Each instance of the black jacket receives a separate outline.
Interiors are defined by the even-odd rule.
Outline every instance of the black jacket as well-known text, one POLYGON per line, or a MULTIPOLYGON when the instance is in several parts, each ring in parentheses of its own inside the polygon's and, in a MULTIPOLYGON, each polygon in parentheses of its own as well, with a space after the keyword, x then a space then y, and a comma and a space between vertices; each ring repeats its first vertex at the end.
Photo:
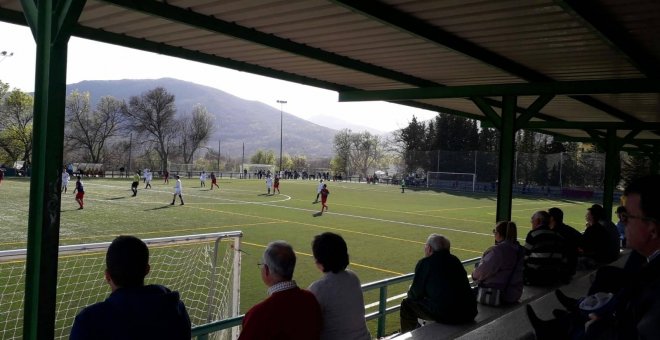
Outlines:
POLYGON ((189 340, 191 336, 191 323, 186 309, 177 292, 173 292, 163 286, 157 285, 150 285, 136 288, 120 288, 113 292, 105 301, 86 307, 76 316, 70 337, 71 340, 93 339, 98 340, 110 339, 114 340, 147 339, 184 339, 189 340))
POLYGON ((476 300, 471 290, 465 269, 459 259, 447 250, 441 250, 435 252, 431 255, 420 260, 416 265, 414 278, 407 297, 414 300, 423 300, 437 321, 449 323, 459 323, 473 320, 477 313, 476 300))
POLYGON ((657 339, 660 335, 660 255, 643 267, 631 280, 629 284, 616 295, 618 307, 615 315, 611 317, 604 317, 593 324, 587 329, 586 339, 657 339))

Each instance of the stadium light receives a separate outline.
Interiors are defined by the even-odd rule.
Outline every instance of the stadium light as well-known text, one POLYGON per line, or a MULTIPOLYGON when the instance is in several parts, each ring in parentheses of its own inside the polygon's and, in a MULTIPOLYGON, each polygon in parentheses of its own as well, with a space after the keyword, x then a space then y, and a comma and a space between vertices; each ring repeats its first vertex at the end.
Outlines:
POLYGON ((279 168, 279 172, 283 171, 282 170, 282 161, 283 141, 283 105, 287 103, 287 101, 285 100, 277 100, 277 101, 280 105, 281 120, 280 125, 281 129, 280 130, 280 151, 279 168))
POLYGON ((1 51, 0 54, 0 62, 1 62, 5 59, 14 55, 14 53, 12 52, 5 51, 1 51))

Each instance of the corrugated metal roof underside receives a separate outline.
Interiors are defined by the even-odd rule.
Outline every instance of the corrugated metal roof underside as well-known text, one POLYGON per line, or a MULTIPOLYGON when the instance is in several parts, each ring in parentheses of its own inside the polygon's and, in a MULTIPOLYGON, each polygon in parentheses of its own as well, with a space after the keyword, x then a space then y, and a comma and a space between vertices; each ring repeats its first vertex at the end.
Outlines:
MULTIPOLYGON (((108 1, 89 0, 78 23, 82 26, 242 62, 355 89, 376 90, 432 86, 476 85, 549 81, 643 78, 649 76, 638 69, 635 61, 584 19, 555 0, 453 0, 433 1, 411 0, 386 0, 382 3, 431 27, 453 35, 457 40, 482 49, 471 53, 461 51, 462 43, 457 47, 424 35, 424 31, 373 18, 379 13, 364 13, 333 1, 319 0, 252 0, 230 1, 202 0, 171 0, 166 3, 168 11, 156 14, 125 8, 108 1), (222 24, 210 27, 185 18, 188 12, 256 33, 248 37, 222 31, 222 24), (505 66, 492 66, 492 54, 521 66, 516 69, 505 66)), ((656 93, 643 94, 591 95, 593 99, 624 115, 608 113, 567 96, 557 96, 540 112, 561 120, 615 122, 634 120, 660 122, 660 96, 656 93)), ((598 0, 601 8, 617 20, 635 42, 646 50, 648 59, 660 62, 660 45, 656 42, 660 27, 660 4, 651 0, 620 1, 614 0, 598 0)), ((418 102, 462 111, 479 116, 484 116, 469 99, 450 99, 420 100, 418 102)), ((22 11, 18 0, 0 0, 0 8, 22 11)), ((519 107, 528 107, 537 97, 518 98, 519 107)), ((585 136, 585 131, 555 130, 566 135, 585 136)))

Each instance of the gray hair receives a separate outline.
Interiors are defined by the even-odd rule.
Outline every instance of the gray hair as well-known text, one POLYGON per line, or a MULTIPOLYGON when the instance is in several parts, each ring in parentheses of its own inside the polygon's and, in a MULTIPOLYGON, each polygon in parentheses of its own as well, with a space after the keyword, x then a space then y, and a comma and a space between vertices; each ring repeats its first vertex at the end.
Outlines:
POLYGON ((548 212, 544 211, 537 211, 532 217, 532 219, 537 219, 540 221, 541 225, 548 226, 549 224, 550 219, 550 215, 548 212))
POLYGON ((429 236, 427 240, 427 244, 431 247, 434 252, 437 251, 445 249, 448 250, 450 249, 450 242, 447 238, 442 235, 436 234, 434 233, 429 236))
POLYGON ((287 241, 274 241, 268 244, 263 256, 263 261, 268 267, 270 271, 283 279, 288 281, 292 279, 296 262, 296 256, 291 245, 286 242, 287 241))

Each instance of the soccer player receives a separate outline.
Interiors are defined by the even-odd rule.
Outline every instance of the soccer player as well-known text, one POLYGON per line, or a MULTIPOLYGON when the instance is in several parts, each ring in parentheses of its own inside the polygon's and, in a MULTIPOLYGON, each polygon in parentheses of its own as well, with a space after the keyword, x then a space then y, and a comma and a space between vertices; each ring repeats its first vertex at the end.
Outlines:
POLYGON ((169 172, 170 171, 166 170, 164 172, 164 184, 169 184, 169 172))
POLYGON ((1 185, 3 178, 4 180, 4 170, 2 169, 0 169, 0 183, 1 185))
POLYGON ((67 172, 65 168, 62 173, 62 192, 66 193, 67 192, 68 184, 70 180, 70 176, 68 172, 67 172))
POLYGON ((131 190, 133 191, 133 195, 132 195, 134 198, 137 194, 140 177, 139 171, 136 171, 135 175, 133 177, 133 181, 131 185, 131 190))
POLYGON ((145 189, 153 187, 151 185, 152 177, 153 179, 153 174, 150 170, 147 170, 146 174, 145 172, 145 183, 146 181, 145 189))
POLYGON ((177 174, 176 179, 177 180, 174 187, 174 193, 173 200, 170 205, 174 205, 177 195, 179 196, 181 202, 180 205, 184 205, 183 199, 182 196, 182 184, 180 180, 180 176, 178 175, 177 174))
POLYGON ((212 184, 211 185, 211 189, 212 191, 214 185, 215 186, 219 189, 219 187, 217 183, 217 179, 213 172, 211 172, 210 176, 212 184))
POLYGON ((280 181, 280 177, 277 175, 276 175, 274 180, 273 193, 274 194, 276 190, 278 194, 280 193, 279 186, 280 181))
MULTIPOLYGON (((270 195, 272 186, 273 186, 273 180, 271 176, 269 174, 266 178, 266 183, 268 195, 270 195)), ((274 190, 273 193, 274 195, 274 190)))
POLYGON ((207 176, 205 172, 203 171, 202 171, 199 178, 200 180, 200 187, 205 187, 205 183, 207 176))
POLYGON ((324 187, 323 179, 322 178, 319 182, 319 185, 317 187, 317 195, 315 201, 312 203, 318 203, 318 200, 322 190, 324 187))
POLYGON ((83 209, 83 205, 84 205, 83 201, 84 195, 84 189, 83 184, 81 180, 81 176, 77 176, 77 179, 75 188, 73 192, 75 195, 76 193, 75 199, 78 204, 79 204, 79 210, 83 209))
POLYGON ((327 211, 328 209, 327 202, 327 198, 329 194, 329 191, 326 184, 323 184, 323 187, 320 192, 322 205, 321 210, 321 214, 324 210, 327 211))

